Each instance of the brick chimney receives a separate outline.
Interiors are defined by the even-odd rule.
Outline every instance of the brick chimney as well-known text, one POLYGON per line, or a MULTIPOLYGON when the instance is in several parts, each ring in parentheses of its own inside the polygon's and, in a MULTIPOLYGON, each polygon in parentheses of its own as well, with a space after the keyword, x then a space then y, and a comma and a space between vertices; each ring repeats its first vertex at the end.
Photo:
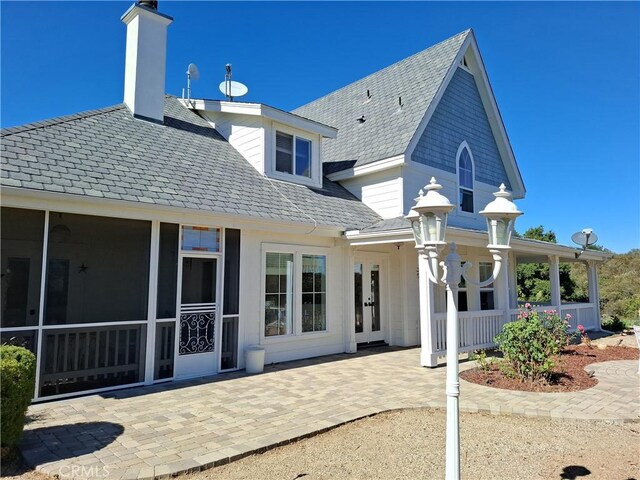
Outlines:
POLYGON ((152 121, 162 124, 164 117, 163 113, 164 105, 166 62, 167 27, 173 21, 172 17, 157 12, 157 1, 147 1, 138 2, 130 7, 120 19, 127 25, 124 102, 130 110, 134 117, 152 121))

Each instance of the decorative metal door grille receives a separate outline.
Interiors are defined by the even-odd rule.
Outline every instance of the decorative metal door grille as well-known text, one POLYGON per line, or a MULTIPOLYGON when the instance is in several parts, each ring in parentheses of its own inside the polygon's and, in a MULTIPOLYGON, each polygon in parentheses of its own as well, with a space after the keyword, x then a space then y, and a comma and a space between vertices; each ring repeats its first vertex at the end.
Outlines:
POLYGON ((179 354, 183 355, 214 352, 215 337, 214 333, 216 313, 216 303, 208 303, 206 304, 190 304, 181 306, 180 317, 180 333, 179 354))

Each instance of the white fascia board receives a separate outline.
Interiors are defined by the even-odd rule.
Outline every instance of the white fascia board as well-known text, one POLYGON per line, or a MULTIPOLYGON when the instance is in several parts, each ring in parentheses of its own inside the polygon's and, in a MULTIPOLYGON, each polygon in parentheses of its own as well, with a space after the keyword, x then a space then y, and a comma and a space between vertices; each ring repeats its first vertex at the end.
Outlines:
POLYGON ((337 139, 338 129, 297 115, 262 104, 256 103, 234 102, 215 100, 196 100, 192 99, 189 106, 189 101, 182 101, 185 106, 198 110, 244 115, 259 116, 282 123, 289 126, 312 133, 319 134, 326 138, 337 139))
MULTIPOLYGON (((517 254, 522 253, 542 255, 553 255, 561 257, 566 261, 576 261, 575 254, 578 250, 572 247, 559 244, 555 244, 527 239, 513 238, 511 244, 511 251, 517 254)), ((345 231, 345 238, 351 246, 380 244, 404 242, 414 242, 412 230, 408 227, 404 229, 398 229, 381 232, 363 233, 359 231, 345 231)), ((486 232, 463 229, 450 226, 447 230, 447 241, 454 241, 461 245, 486 248, 488 240, 486 232)), ((610 259, 613 255, 609 253, 592 250, 585 250, 577 261, 597 261, 602 262, 610 259)))
POLYGON ((575 258, 575 254, 581 250, 568 246, 529 239, 519 238, 513 238, 511 243, 512 249, 515 253, 527 253, 545 255, 556 255, 572 261, 586 261, 589 260, 602 262, 612 258, 613 254, 594 250, 587 250, 583 252, 577 260, 575 258))
POLYGON ((404 164, 406 160, 404 154, 403 154, 376 161, 365 165, 343 170, 327 175, 325 176, 332 181, 339 181, 383 171, 404 164))
POLYGON ((483 88, 479 89, 484 104, 485 96, 489 104, 489 108, 485 107, 491 127, 498 131, 497 139, 499 147, 502 146, 501 152, 507 157, 505 167, 510 178, 516 182, 512 186, 512 192, 515 199, 524 198, 526 194, 526 190, 521 173, 517 164, 509 138, 496 101, 476 39, 472 30, 470 47, 474 56, 477 61, 483 88), (483 90, 487 92, 483 96, 483 90))
POLYGON ((157 220, 170 223, 189 223, 193 224, 296 234, 309 234, 339 238, 342 237, 343 231, 340 227, 321 225, 315 226, 309 223, 254 217, 243 217, 238 215, 156 204, 145 204, 131 201, 34 190, 2 186, 2 206, 17 208, 56 211, 79 214, 145 220, 157 220))

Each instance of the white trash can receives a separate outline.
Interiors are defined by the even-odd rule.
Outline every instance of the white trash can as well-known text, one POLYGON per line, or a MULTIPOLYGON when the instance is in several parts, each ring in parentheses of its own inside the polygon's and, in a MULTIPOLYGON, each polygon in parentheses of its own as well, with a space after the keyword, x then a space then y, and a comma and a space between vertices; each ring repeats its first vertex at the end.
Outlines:
POLYGON ((245 348, 245 364, 246 372, 250 374, 262 373, 264 369, 265 351, 265 347, 258 345, 250 345, 245 348))

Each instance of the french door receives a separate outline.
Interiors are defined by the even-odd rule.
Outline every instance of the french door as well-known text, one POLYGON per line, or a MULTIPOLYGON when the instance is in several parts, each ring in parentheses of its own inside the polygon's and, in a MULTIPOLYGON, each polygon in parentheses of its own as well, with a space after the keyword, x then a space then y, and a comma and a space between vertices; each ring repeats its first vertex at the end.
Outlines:
POLYGON ((382 262, 374 257, 363 256, 355 258, 353 279, 354 283, 355 335, 357 343, 366 343, 384 340, 385 334, 384 302, 382 292, 382 274, 383 266, 382 262))

